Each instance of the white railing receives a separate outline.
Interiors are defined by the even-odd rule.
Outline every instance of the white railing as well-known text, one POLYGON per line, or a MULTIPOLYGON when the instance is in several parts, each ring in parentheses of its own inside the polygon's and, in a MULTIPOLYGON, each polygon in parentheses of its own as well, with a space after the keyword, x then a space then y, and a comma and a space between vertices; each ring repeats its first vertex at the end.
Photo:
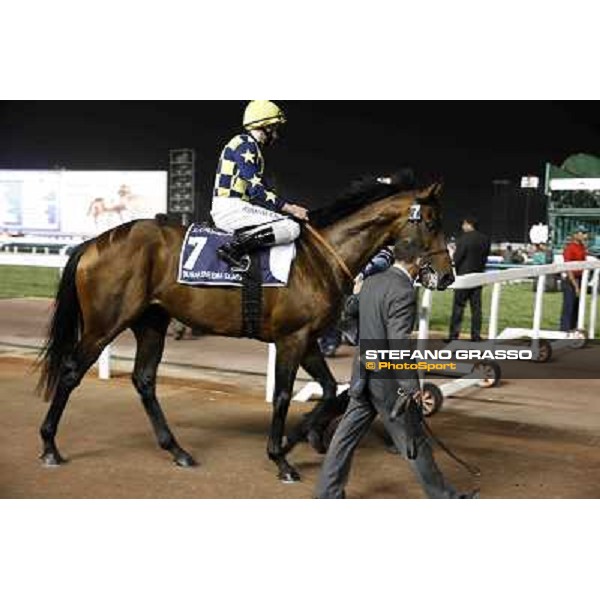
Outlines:
MULTIPOLYGON (((0 254, 0 265, 5 266, 26 266, 56 268, 62 271, 68 261, 69 257, 65 255, 57 255, 41 253, 15 253, 11 251, 2 251, 0 254)), ((98 360, 98 373, 100 379, 110 379, 110 362, 111 348, 108 344, 101 354, 98 360)))
POLYGON ((64 268, 68 260, 68 256, 63 255, 40 253, 17 253, 10 251, 0 252, 0 265, 11 266, 28 266, 45 267, 64 268))
MULTIPOLYGON (((586 314, 586 299, 589 282, 592 287, 589 321, 588 338, 594 338, 598 303, 598 292, 600 276, 600 261, 596 260, 520 267, 504 270, 458 276, 450 289, 468 289, 492 284, 492 291, 488 335, 488 339, 509 339, 523 336, 536 340, 543 336, 554 339, 567 338, 568 334, 564 332, 541 330, 543 307, 543 295, 545 291, 545 280, 548 275, 565 273, 569 271, 583 271, 579 301, 578 329, 584 329, 586 314), (507 329, 498 335, 498 323, 502 284, 530 278, 539 278, 537 282, 532 329, 507 329)), ((426 288, 423 292, 419 314, 418 339, 423 340, 430 338, 429 323, 434 293, 426 288)), ((271 343, 269 351, 269 370, 267 374, 266 399, 271 402, 274 385, 275 346, 271 343)), ((293 399, 299 401, 308 400, 314 391, 315 396, 322 392, 318 384, 312 383, 304 387, 293 399)), ((471 379, 470 385, 476 380, 471 379)))
MULTIPOLYGON (((598 300, 598 292, 600 273, 600 261, 596 260, 583 261, 511 268, 504 271, 498 271, 483 273, 476 273, 458 276, 451 289, 468 289, 481 286, 492 285, 492 290, 488 331, 488 339, 498 339, 498 324, 501 289, 502 283, 512 282, 516 280, 538 278, 536 290, 532 328, 532 339, 540 339, 543 308, 543 295, 545 291, 545 280, 548 275, 561 274, 571 271, 583 271, 582 276, 577 329, 584 330, 585 326, 586 308, 586 300, 588 289, 588 284, 591 283, 592 289, 588 335, 590 339, 594 338, 598 300), (590 271, 592 275, 590 280, 590 271)), ((433 295, 430 289, 423 292, 419 322, 419 339, 425 339, 429 337, 429 319, 433 295)))
MULTIPOLYGON (((531 330, 518 330, 527 332, 533 340, 539 339, 541 335, 552 337, 553 332, 541 330, 543 303, 546 275, 561 274, 571 271, 583 271, 579 301, 578 329, 584 329, 586 316, 586 300, 589 283, 592 288, 588 327, 588 338, 594 338, 597 317, 598 295, 600 280, 600 261, 596 260, 518 267, 505 270, 459 276, 450 289, 466 289, 492 284, 488 339, 502 338, 502 334, 498 335, 498 323, 502 284, 524 279, 539 278, 537 283, 533 319, 531 330)), ((49 267, 63 269, 69 258, 64 255, 36 254, 22 254, 10 252, 0 252, 0 265, 49 267)), ((432 290, 424 290, 422 297, 418 333, 419 339, 427 339, 429 335, 429 322, 433 297, 432 290)), ((266 399, 271 402, 275 384, 275 372, 276 350, 274 344, 269 344, 266 384, 266 399)), ((110 376, 110 357, 111 349, 109 344, 101 354, 98 364, 100 378, 107 380, 110 376)), ((318 384, 311 383, 295 396, 296 400, 306 401, 321 388, 318 384)))

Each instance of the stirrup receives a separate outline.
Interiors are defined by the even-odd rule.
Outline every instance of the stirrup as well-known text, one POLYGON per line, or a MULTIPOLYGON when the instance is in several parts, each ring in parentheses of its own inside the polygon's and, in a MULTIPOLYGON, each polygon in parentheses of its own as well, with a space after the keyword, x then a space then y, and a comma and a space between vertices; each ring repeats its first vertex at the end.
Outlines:
POLYGON ((229 254, 226 256, 220 257, 228 263, 231 268, 231 273, 247 273, 250 266, 250 257, 246 254, 237 258, 229 254))
POLYGON ((227 247, 229 245, 225 245, 217 249, 217 254, 221 260, 228 264, 231 268, 232 272, 246 272, 249 268, 250 264, 250 260, 247 255, 243 255, 239 258, 235 257, 235 252, 231 249, 227 247))
POLYGON ((249 270, 251 263, 250 257, 247 255, 243 255, 240 259, 236 259, 230 258, 231 271, 234 273, 245 273, 249 270))

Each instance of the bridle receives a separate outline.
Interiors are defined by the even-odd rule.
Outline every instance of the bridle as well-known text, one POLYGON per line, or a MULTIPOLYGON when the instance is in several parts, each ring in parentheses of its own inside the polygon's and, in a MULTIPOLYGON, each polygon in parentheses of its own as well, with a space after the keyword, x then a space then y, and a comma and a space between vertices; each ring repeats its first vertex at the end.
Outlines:
MULTIPOLYGON (((421 212, 421 203, 415 202, 409 209, 409 215, 401 228, 401 232, 409 225, 413 225, 420 234, 419 228, 423 224, 429 232, 433 234, 439 233, 441 229, 441 221, 440 217, 424 222, 421 212)), ((440 249, 421 253, 421 259, 419 267, 419 279, 423 280, 426 273, 436 281, 438 276, 436 271, 432 265, 432 257, 442 254, 448 254, 447 248, 440 249)), ((419 244, 423 250, 424 244, 419 240, 419 244)))
MULTIPOLYGON (((331 244, 312 226, 308 222, 303 225, 329 253, 341 269, 349 283, 354 283, 354 277, 343 259, 331 244)), ((435 269, 431 266, 431 262, 430 258, 440 254, 447 253, 447 249, 440 249, 433 251, 427 252, 421 255, 422 263, 421 261, 420 272, 429 271, 435 274, 435 269)), ((411 206, 410 213, 405 222, 401 227, 401 231, 409 224, 419 225, 422 221, 420 214, 420 204, 411 206), (419 207, 418 212, 413 210, 415 206, 419 207)), ((426 222, 425 225, 430 232, 435 233, 439 233, 434 222, 426 222)))

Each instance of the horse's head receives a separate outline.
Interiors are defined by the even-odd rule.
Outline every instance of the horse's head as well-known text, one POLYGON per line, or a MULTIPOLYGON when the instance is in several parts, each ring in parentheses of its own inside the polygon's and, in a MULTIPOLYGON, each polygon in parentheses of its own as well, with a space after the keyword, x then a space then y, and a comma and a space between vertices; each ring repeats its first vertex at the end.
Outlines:
POLYGON ((422 257, 419 278, 423 286, 429 289, 444 290, 454 282, 453 268, 442 227, 442 219, 441 204, 439 198, 442 186, 437 183, 421 191, 402 196, 400 200, 393 203, 400 207, 395 213, 395 217, 390 232, 390 241, 401 238, 409 239, 415 242, 422 250, 422 257))
POLYGON ((426 288, 443 290, 454 282, 452 264, 442 229, 441 204, 439 200, 442 184, 435 184, 421 190, 407 189, 403 180, 393 177, 377 178, 376 184, 368 179, 336 202, 310 213, 310 221, 318 228, 324 228, 328 240, 354 273, 358 273, 377 250, 400 239, 412 240, 421 249, 422 257, 420 280, 426 288))

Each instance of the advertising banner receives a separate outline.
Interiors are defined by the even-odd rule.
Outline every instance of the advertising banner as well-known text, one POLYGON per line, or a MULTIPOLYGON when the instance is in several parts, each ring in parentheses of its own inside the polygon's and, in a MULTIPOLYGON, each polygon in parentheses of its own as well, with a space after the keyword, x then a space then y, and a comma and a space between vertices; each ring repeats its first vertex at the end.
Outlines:
POLYGON ((152 218, 158 213, 166 213, 167 199, 167 171, 66 171, 0 170, 0 228, 3 233, 66 235, 93 237, 106 230, 133 219, 152 218))

